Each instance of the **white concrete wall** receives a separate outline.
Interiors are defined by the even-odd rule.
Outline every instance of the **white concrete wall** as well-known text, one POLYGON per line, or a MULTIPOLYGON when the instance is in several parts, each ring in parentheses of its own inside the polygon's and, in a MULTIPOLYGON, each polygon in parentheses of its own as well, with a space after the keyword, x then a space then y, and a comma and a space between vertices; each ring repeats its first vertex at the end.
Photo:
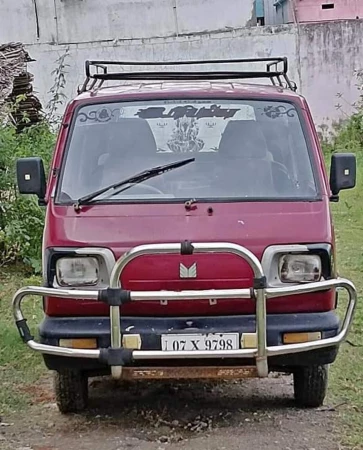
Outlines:
POLYGON ((20 41, 27 44, 44 42, 56 42, 56 24, 54 6, 53 1, 47 0, 0 0, 0 42, 4 43, 12 41, 20 41))
MULTIPOLYGON (((89 59, 112 59, 166 61, 174 59, 200 59, 250 57, 285 56, 289 57, 290 77, 297 82, 299 92, 306 96, 317 124, 329 123, 342 117, 351 111, 348 103, 353 103, 358 96, 354 71, 363 67, 363 21, 341 21, 343 22, 301 25, 299 34, 294 24, 274 27, 256 27, 221 33, 206 33, 192 36, 147 39, 121 40, 116 43, 104 42, 93 42, 68 45, 70 55, 67 61, 70 65, 67 76, 66 94, 69 99, 75 95, 77 87, 84 80, 84 60, 89 59), (335 107, 339 103, 343 104, 344 112, 340 111, 335 107), (343 94, 344 101, 336 97, 339 93, 343 94)), ((55 60, 65 51, 66 45, 33 44, 26 48, 37 61, 30 64, 30 70, 35 76, 34 86, 44 104, 49 98, 48 91, 54 81, 50 73, 55 66, 55 60)))
POLYGON ((115 39, 128 39, 176 36, 182 34, 198 33, 244 27, 250 24, 255 26, 254 11, 254 0, 98 0, 0 0, 0 42, 7 42, 13 40, 20 40, 26 44, 43 43, 54 43, 59 44, 104 41, 111 41, 115 39))
POLYGON ((351 21, 329 22, 314 24, 305 24, 300 26, 300 35, 299 52, 301 71, 301 92, 306 96, 310 103, 317 123, 326 123, 333 119, 344 118, 345 114, 350 112, 349 104, 353 104, 358 99, 357 81, 354 72, 363 68, 363 20, 351 21), (340 110, 335 107, 340 104, 344 107, 340 110), (338 98, 341 93, 343 98, 338 98))
POLYGON ((290 75, 298 84, 299 92, 306 96, 311 107, 316 123, 328 123, 343 116, 342 112, 336 109, 336 104, 344 103, 344 113, 350 113, 349 103, 353 103, 358 95, 354 71, 363 67, 363 20, 334 22, 314 24, 257 27, 245 26, 253 24, 253 0, 104 0, 54 0, 1 0, 0 29, 0 43, 15 40, 27 43, 27 49, 36 62, 29 64, 29 70, 35 74, 35 87, 44 105, 49 99, 48 92, 53 83, 51 72, 55 67, 55 60, 69 47, 70 57, 67 61, 70 65, 67 76, 66 94, 69 99, 75 95, 77 86, 84 80, 84 60, 89 59, 115 59, 163 61, 172 60, 280 56, 288 56, 290 64, 290 75), (345 100, 338 100, 337 93, 342 93, 345 100), (37 17, 33 8, 37 5, 37 17))
MULTIPOLYGON (((66 94, 69 99, 75 94, 77 88, 84 80, 84 60, 89 59, 140 60, 161 61, 203 59, 234 58, 245 58, 284 55, 288 56, 291 62, 291 77, 297 80, 298 76, 296 58, 295 30, 288 26, 277 29, 257 27, 229 32, 194 35, 175 38, 162 38, 118 41, 117 43, 101 42, 84 43, 58 46, 41 44, 31 45, 26 48, 36 61, 29 66, 29 70, 35 75, 35 87, 43 101, 48 98, 47 92, 53 81, 50 72, 55 66, 55 60, 69 47, 69 57, 66 62, 70 65, 67 76, 66 94)), ((214 67, 205 66, 206 69, 214 67)))

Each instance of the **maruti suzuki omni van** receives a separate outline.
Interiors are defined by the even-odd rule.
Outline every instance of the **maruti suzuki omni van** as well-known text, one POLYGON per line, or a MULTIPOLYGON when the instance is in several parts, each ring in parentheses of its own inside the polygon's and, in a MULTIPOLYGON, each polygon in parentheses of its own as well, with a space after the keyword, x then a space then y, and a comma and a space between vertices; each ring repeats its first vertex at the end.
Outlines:
POLYGON ((14 315, 21 337, 30 348, 42 354, 47 368, 55 372, 56 399, 61 413, 80 411, 87 406, 89 377, 109 374, 116 379, 242 379, 248 377, 266 377, 273 371, 293 374, 295 399, 299 406, 316 407, 323 403, 327 387, 328 368, 336 358, 340 344, 346 337, 353 319, 357 294, 351 281, 337 277, 334 232, 329 202, 338 201, 340 190, 355 187, 356 165, 354 154, 334 153, 329 177, 326 171, 322 152, 307 101, 297 93, 295 84, 288 78, 286 57, 264 59, 151 63, 157 66, 188 65, 188 70, 132 70, 127 67, 146 63, 86 61, 86 79, 78 94, 66 107, 47 180, 39 157, 19 159, 16 166, 20 193, 37 195, 46 212, 43 245, 43 287, 24 287, 15 294, 13 302, 14 315), (43 301, 44 318, 39 327, 39 340, 32 337, 21 309, 22 301, 35 294, 43 301), (339 290, 347 290, 349 298, 346 314, 341 322, 336 312, 339 290), (191 71, 191 64, 227 64, 228 69, 191 71), (229 69, 234 63, 249 69, 229 69))

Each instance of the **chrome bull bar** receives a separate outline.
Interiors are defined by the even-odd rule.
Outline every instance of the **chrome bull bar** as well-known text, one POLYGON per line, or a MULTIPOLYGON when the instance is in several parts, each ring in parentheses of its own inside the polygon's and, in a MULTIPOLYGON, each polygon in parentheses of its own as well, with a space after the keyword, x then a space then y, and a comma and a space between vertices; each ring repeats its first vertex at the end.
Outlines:
POLYGON ((195 243, 184 242, 175 244, 152 244, 135 247, 117 260, 110 276, 110 288, 102 290, 60 289, 41 287, 26 287, 17 291, 13 299, 13 312, 16 324, 22 339, 30 348, 41 353, 60 356, 97 359, 111 366, 111 373, 114 378, 121 378, 123 366, 138 360, 238 358, 252 358, 256 360, 257 375, 265 378, 268 374, 268 357, 273 356, 303 352, 338 345, 347 337, 354 315, 357 299, 356 289, 351 281, 344 279, 335 279, 286 287, 268 288, 261 264, 257 257, 247 249, 239 245, 230 243, 195 243), (256 324, 257 348, 232 350, 190 351, 129 350, 122 347, 120 316, 120 305, 130 301, 145 301, 160 300, 164 301, 212 299, 233 299, 237 301, 242 298, 256 300, 256 324), (230 253, 243 258, 250 266, 254 273, 254 284, 250 289, 233 289, 174 291, 147 291, 143 292, 125 291, 120 286, 120 277, 123 270, 132 260, 145 255, 180 254, 194 254, 197 253, 230 253), (21 310, 21 304, 24 297, 33 295, 58 297, 68 299, 102 301, 110 305, 110 321, 111 347, 107 349, 76 349, 43 344, 36 342, 31 334, 21 310), (338 334, 334 337, 308 342, 267 347, 266 334, 266 301, 270 298, 316 292, 339 287, 345 289, 349 295, 348 307, 338 334))

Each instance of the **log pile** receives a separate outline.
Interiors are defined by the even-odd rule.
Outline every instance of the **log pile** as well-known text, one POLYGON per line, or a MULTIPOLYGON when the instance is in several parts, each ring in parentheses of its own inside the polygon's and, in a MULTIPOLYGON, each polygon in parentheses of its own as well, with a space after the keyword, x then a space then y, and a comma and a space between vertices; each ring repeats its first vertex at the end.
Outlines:
POLYGON ((6 120, 6 116, 10 117, 19 131, 25 127, 39 122, 42 118, 42 106, 38 98, 34 95, 32 83, 34 76, 27 71, 27 63, 33 61, 21 43, 9 43, 0 46, 0 117, 1 121, 6 120), (12 106, 16 103, 16 107, 12 106))

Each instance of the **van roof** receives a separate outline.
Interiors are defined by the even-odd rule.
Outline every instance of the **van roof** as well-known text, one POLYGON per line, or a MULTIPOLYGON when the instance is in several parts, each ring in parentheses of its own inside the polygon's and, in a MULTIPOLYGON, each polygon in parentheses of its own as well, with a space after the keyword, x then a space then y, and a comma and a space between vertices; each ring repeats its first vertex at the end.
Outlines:
POLYGON ((75 101, 94 99, 114 100, 122 97, 140 95, 141 97, 153 95, 158 97, 166 95, 172 97, 176 96, 195 95, 209 96, 221 94, 226 94, 231 97, 238 96, 251 96, 259 98, 268 97, 275 97, 283 99, 301 99, 301 95, 289 89, 284 89, 278 86, 264 84, 244 83, 233 81, 178 81, 134 81, 112 86, 102 86, 101 88, 82 92, 74 98, 75 101))

